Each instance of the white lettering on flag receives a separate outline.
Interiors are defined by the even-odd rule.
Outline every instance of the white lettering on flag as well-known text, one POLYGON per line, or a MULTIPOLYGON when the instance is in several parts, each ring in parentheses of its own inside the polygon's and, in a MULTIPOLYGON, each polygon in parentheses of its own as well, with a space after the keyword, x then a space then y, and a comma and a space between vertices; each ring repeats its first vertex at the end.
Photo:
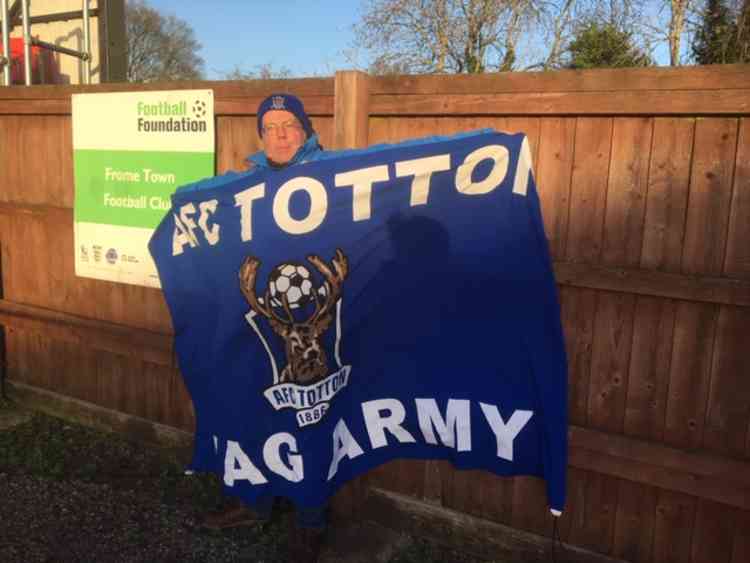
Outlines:
POLYGON ((266 465, 270 470, 279 475, 292 482, 301 482, 304 478, 304 468, 302 456, 299 455, 297 442, 294 436, 288 433, 283 432, 274 434, 265 442, 263 450, 263 457, 266 465), (288 466, 281 458, 280 450, 282 444, 287 445, 289 450, 288 461, 288 466))
POLYGON ((503 145, 488 145, 475 150, 467 155, 463 163, 457 169, 455 180, 456 189, 461 193, 469 195, 484 195, 490 193, 501 184, 507 174, 509 163, 509 150, 503 145), (491 159, 494 163, 493 168, 485 179, 478 182, 473 182, 472 177, 473 172, 478 164, 487 159, 491 159))
POLYGON ((447 403, 446 418, 442 417, 435 399, 422 399, 415 399, 420 427, 426 441, 437 446, 438 442, 434 431, 436 430, 443 445, 462 451, 471 451, 470 400, 449 399, 447 403))
POLYGON ((412 443, 416 442, 413 436, 401 426, 405 418, 405 410, 403 404, 395 399, 382 399, 364 402, 361 406, 370 440, 373 450, 388 445, 385 433, 386 429, 390 432, 402 443, 412 443))
POLYGON ((224 483, 230 487, 234 486, 235 481, 242 480, 246 480, 255 485, 260 484, 267 483, 267 480, 256 466, 255 466, 236 441, 228 440, 225 458, 224 479, 224 483))
POLYGON ((328 201, 325 187, 319 180, 310 177, 300 176, 287 181, 278 189, 273 202, 273 216, 278 226, 287 233, 297 235, 305 234, 311 232, 321 225, 327 213, 328 201), (307 193, 310 200, 310 208, 306 217, 298 220, 292 217, 289 211, 289 205, 292 195, 300 191, 307 193))
POLYGON ((479 402, 480 406, 497 440, 497 456, 508 461, 513 461, 513 441, 533 415, 533 412, 528 410, 515 410, 507 424, 503 420, 498 410, 497 406, 479 402))
POLYGON ((336 187, 352 187, 353 208, 352 209, 354 222, 370 219, 371 213, 372 185, 377 182, 383 182, 389 180, 388 165, 381 165, 379 166, 371 167, 335 174, 335 183, 336 187))
POLYGON ((346 457, 353 459, 364 453, 361 447, 354 438, 348 428, 343 419, 340 419, 336 425, 333 434, 333 454, 331 463, 329 469, 327 480, 333 478, 337 472, 340 461, 346 457))
POLYGON ((252 205, 255 200, 263 198, 265 194, 265 184, 261 183, 235 194, 235 207, 240 207, 241 240, 244 242, 252 240, 253 231, 252 228, 252 205))
POLYGON ((400 161, 396 163, 396 177, 414 176, 411 187, 410 200, 410 206, 424 205, 428 202, 430 182, 433 173, 437 172, 450 170, 450 154, 443 154, 439 155, 406 161, 400 161))

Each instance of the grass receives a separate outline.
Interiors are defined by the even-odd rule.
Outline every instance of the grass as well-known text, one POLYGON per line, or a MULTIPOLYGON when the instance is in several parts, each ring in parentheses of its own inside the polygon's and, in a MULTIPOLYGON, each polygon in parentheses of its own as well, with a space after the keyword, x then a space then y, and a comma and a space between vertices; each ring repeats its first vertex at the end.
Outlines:
MULTIPOLYGON (((34 480, 32 489, 48 486, 63 487, 64 490, 82 489, 72 506, 59 509, 68 514, 85 514, 88 490, 104 491, 113 506, 94 508, 103 512, 94 521, 106 528, 107 511, 123 512, 136 516, 112 524, 126 547, 141 546, 141 552, 132 551, 132 556, 120 552, 118 561, 285 561, 290 507, 282 504, 268 524, 219 532, 205 532, 194 526, 199 515, 221 504, 221 487, 216 476, 206 474, 184 475, 180 453, 130 441, 118 436, 36 412, 25 423, 0 431, 0 478, 10 483, 34 480), (154 552, 156 545, 162 555, 158 556, 154 552)), ((94 553, 98 537, 79 536, 68 548, 84 559, 51 557, 40 548, 37 560, 33 557, 37 545, 58 545, 64 531, 55 530, 55 537, 46 537, 53 532, 45 528, 38 532, 39 537, 0 524, 0 560, 8 557, 1 551, 14 548, 24 552, 18 560, 85 561, 85 553, 94 553)), ((468 555, 454 552, 418 539, 410 539, 390 560, 390 563, 480 563, 468 555)), ((15 514, 3 514, 3 506, 0 502, 0 521, 23 521, 20 511, 41 512, 43 507, 26 506, 22 501, 14 505, 15 514)), ((11 402, 0 400, 0 415, 16 408, 11 402)), ((45 522, 39 514, 28 514, 28 522, 45 522)), ((60 528, 60 520, 53 520, 46 528, 60 528)), ((91 528, 91 522, 79 523, 78 527, 91 528)), ((99 530, 99 536, 114 530, 99 530)))

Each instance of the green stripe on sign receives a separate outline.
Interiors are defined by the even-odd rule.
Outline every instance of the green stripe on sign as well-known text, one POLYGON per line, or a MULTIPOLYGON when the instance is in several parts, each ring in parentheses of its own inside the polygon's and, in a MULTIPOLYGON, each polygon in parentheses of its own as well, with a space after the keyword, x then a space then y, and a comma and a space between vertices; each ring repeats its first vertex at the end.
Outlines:
POLYGON ((75 221, 148 228, 155 228, 171 205, 170 197, 177 187, 214 175, 214 153, 76 150, 74 154, 75 188, 75 221))

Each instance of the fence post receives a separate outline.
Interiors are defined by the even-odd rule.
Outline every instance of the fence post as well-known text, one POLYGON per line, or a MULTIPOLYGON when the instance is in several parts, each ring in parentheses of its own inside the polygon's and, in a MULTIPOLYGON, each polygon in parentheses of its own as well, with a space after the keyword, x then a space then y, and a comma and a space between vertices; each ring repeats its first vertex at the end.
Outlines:
POLYGON ((369 74, 359 71, 337 71, 335 75, 334 126, 334 149, 355 148, 362 148, 368 146, 369 118, 369 74))

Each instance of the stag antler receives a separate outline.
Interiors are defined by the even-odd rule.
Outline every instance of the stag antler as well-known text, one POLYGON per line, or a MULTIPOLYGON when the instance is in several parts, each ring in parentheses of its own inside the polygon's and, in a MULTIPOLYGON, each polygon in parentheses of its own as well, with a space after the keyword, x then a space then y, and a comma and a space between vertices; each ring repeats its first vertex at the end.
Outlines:
POLYGON ((266 317, 272 322, 275 321, 284 325, 289 323, 277 315, 272 309, 269 290, 267 289, 265 295, 265 305, 260 302, 257 298, 255 290, 255 282, 260 264, 260 260, 253 256, 248 256, 243 262, 239 272, 240 288, 246 298, 252 309, 266 317))
POLYGON ((333 272, 326 262, 316 255, 308 255, 307 260, 316 267, 326 280, 327 289, 323 306, 317 296, 314 292, 315 306, 315 310, 311 317, 309 322, 315 324, 325 315, 329 312, 340 296, 343 282, 348 274, 348 261, 341 249, 337 249, 334 257, 332 260, 333 272))

